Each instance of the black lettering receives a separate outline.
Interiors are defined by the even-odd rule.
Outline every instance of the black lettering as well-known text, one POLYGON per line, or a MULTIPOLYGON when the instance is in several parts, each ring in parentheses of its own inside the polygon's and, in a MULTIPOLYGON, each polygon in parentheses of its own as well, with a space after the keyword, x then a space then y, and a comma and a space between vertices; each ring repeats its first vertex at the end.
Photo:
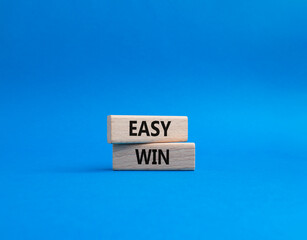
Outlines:
POLYGON ((138 135, 139 136, 143 135, 142 134, 142 133, 146 133, 147 136, 151 136, 150 135, 146 122, 147 121, 142 121, 138 135))
POLYGON ((152 164, 155 165, 157 164, 156 157, 156 155, 157 149, 152 149, 153 155, 153 160, 152 164))
POLYGON ((135 149, 136 154, 137 158, 137 160, 138 164, 142 164, 142 160, 144 157, 145 164, 149 164, 150 157, 151 153, 151 151, 150 149, 147 158, 146 155, 146 150, 144 149, 142 149, 141 156, 139 154, 139 150, 137 149, 135 149))
POLYGON ((162 126, 164 130, 164 136, 167 136, 167 131, 171 123, 171 121, 168 121, 166 126, 164 125, 164 121, 161 121, 162 126))
POLYGON ((162 157, 167 165, 169 165, 169 149, 166 150, 166 157, 164 154, 162 150, 160 148, 159 151, 159 164, 161 164, 161 157, 162 157))
POLYGON ((132 127, 134 126, 132 125, 137 123, 137 121, 130 121, 129 134, 131 136, 137 136, 137 133, 135 133, 132 131, 138 128, 134 127, 132 127))
POLYGON ((159 121, 153 121, 151 124, 151 128, 156 131, 155 132, 154 134, 152 131, 151 136, 157 136, 161 133, 160 132, 159 128, 154 125, 159 124, 159 121))

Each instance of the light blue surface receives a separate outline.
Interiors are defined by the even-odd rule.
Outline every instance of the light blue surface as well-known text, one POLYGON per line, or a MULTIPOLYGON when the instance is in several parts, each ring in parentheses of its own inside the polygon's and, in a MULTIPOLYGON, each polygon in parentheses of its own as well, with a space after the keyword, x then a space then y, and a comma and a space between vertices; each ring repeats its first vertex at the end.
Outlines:
POLYGON ((307 232, 307 6, 306 1, 139 1, 36 1, 1 0, 0 5, 0 228, 0 239, 258 239, 307 239, 307 232), (108 114, 185 115, 189 116, 189 141, 196 143, 196 171, 190 172, 112 172, 112 146, 106 142, 106 120, 108 114))

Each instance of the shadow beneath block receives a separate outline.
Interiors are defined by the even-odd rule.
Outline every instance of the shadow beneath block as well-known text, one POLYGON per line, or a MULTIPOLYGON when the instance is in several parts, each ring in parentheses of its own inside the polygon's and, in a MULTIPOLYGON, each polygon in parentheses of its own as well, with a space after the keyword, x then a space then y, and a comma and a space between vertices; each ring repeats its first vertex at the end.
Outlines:
POLYGON ((47 169, 43 172, 56 173, 96 173, 109 172, 113 171, 112 167, 99 166, 95 167, 66 167, 62 166, 60 167, 54 167, 50 169, 47 169))

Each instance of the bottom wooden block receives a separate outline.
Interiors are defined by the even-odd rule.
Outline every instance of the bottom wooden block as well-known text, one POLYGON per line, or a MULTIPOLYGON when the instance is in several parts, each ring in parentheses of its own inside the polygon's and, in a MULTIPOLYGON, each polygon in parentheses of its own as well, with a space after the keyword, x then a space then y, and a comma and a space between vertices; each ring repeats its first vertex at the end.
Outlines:
POLYGON ((149 143, 147 144, 113 144, 113 170, 195 170, 195 143, 149 143))

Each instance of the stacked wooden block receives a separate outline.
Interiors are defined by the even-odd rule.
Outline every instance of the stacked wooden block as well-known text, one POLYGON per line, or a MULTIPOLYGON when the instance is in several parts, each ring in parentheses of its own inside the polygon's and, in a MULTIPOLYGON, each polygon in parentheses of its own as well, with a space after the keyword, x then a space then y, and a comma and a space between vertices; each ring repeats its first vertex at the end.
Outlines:
POLYGON ((108 142, 113 144, 113 170, 195 170, 195 143, 186 143, 188 136, 188 118, 184 116, 140 116, 108 115, 108 142))

